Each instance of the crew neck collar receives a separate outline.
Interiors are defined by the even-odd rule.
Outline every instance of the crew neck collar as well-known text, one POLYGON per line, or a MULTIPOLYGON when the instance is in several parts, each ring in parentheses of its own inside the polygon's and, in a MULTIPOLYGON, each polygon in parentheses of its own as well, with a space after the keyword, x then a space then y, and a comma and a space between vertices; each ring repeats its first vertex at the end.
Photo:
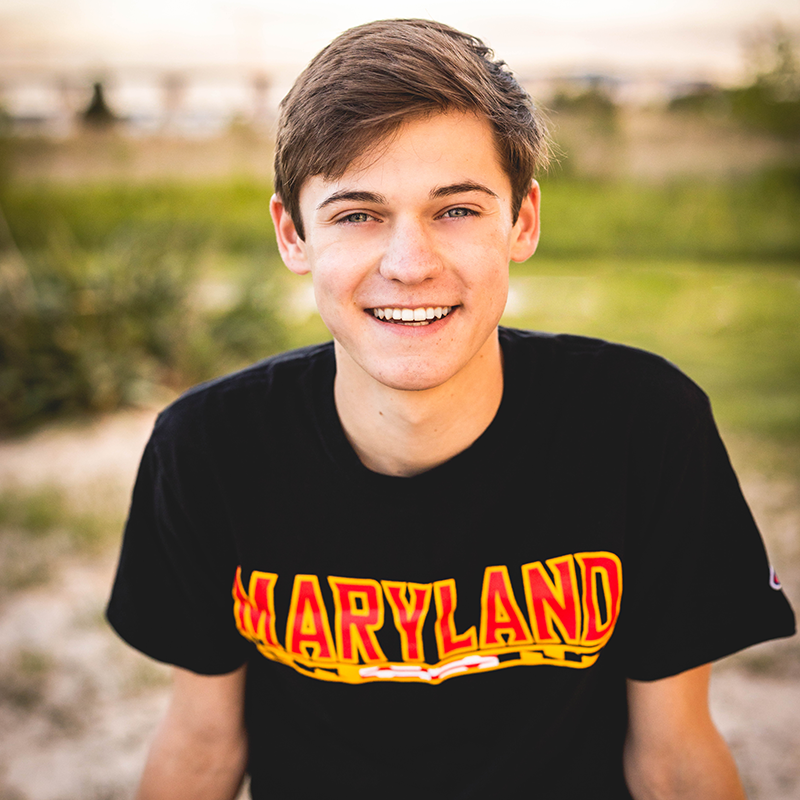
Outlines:
POLYGON ((363 464, 346 437, 335 405, 333 388, 336 371, 334 351, 332 345, 323 368, 319 370, 315 384, 315 405, 319 422, 318 429, 326 451, 337 469, 350 480, 367 484, 414 488, 428 484, 433 485, 441 481, 457 480, 460 473, 469 469, 477 461, 483 464, 492 462, 496 454, 513 434, 511 422, 515 416, 513 405, 519 401, 519 393, 515 384, 519 379, 519 371, 514 368, 516 352, 507 330, 501 327, 499 336, 503 357, 504 382, 503 395, 495 416, 480 436, 468 447, 449 460, 429 470, 410 477, 394 476, 372 471, 363 464))

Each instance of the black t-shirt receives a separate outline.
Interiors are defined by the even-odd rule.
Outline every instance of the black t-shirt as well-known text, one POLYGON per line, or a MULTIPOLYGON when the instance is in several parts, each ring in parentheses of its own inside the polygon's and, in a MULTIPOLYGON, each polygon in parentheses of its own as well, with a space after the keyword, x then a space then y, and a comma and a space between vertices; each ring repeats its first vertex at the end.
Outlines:
POLYGON ((472 446, 448 462, 413 478, 375 474, 363 466, 344 436, 333 402, 334 356, 330 343, 285 354, 189 392, 161 415, 142 459, 108 616, 120 636, 154 658, 205 674, 226 673, 249 661, 246 702, 252 797, 299 798, 331 795, 464 798, 522 793, 541 798, 629 798, 622 772, 622 747, 626 726, 625 679, 654 680, 681 672, 763 640, 792 634, 795 624, 717 433, 705 394, 673 366, 651 354, 598 340, 501 329, 505 382, 502 402, 494 421, 472 446))

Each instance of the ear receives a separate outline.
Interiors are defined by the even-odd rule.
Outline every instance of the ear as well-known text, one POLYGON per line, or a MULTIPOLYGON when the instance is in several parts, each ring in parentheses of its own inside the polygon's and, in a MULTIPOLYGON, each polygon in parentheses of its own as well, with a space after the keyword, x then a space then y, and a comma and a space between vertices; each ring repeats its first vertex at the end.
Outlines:
POLYGON ((514 227, 514 233, 511 245, 510 258, 516 262, 523 262, 533 255, 538 245, 540 230, 540 187, 534 179, 531 185, 531 189, 522 201, 517 221, 514 227))
POLYGON ((290 271, 300 275, 307 274, 310 270, 307 258, 305 243, 298 233, 289 213, 278 195, 273 195, 270 201, 270 211, 276 233, 278 248, 283 261, 290 271))

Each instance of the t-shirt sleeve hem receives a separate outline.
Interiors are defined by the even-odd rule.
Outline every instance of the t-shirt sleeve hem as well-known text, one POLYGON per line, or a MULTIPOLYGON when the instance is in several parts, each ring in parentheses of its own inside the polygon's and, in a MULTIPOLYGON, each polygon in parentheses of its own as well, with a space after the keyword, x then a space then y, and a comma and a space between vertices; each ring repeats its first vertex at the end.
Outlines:
POLYGON ((696 648, 683 659, 671 661, 665 658, 652 668, 633 669, 628 671, 626 677, 633 680, 649 682, 673 676, 694 668, 713 662, 757 644, 772 640, 789 637, 796 633, 795 624, 775 626, 768 630, 754 631, 731 638, 724 643, 709 643, 704 647, 696 648))
POLYGON ((188 670, 201 675, 223 675, 234 671, 243 665, 248 659, 240 653, 236 653, 237 658, 222 658, 218 656, 202 656, 186 652, 182 647, 171 648, 148 641, 152 637, 145 636, 113 602, 108 605, 105 613, 106 619, 111 627, 123 641, 146 656, 162 663, 188 670))

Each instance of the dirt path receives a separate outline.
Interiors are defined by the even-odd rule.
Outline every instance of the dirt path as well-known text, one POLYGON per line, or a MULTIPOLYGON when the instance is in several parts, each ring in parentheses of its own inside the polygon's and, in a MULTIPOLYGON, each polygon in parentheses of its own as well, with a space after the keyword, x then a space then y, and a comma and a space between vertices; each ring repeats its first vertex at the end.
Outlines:
MULTIPOLYGON (((102 614, 114 570, 118 533, 100 555, 68 553, 48 580, 0 597, 0 800, 113 800, 130 797, 154 726, 166 705, 168 670, 136 654, 118 640, 105 625, 102 614)), ((792 640, 767 644, 726 660, 717 667, 711 696, 714 716, 736 757, 751 800, 796 800, 800 795, 800 652, 792 640)), ((42 486, 60 486, 80 508, 97 510, 126 505, 139 457, 155 416, 150 410, 116 415, 87 424, 50 429, 21 440, 0 443, 0 493, 29 491, 42 486)), ((752 475, 744 485, 759 518, 771 526, 770 546, 796 564, 800 518, 800 503, 791 485, 752 475)))

